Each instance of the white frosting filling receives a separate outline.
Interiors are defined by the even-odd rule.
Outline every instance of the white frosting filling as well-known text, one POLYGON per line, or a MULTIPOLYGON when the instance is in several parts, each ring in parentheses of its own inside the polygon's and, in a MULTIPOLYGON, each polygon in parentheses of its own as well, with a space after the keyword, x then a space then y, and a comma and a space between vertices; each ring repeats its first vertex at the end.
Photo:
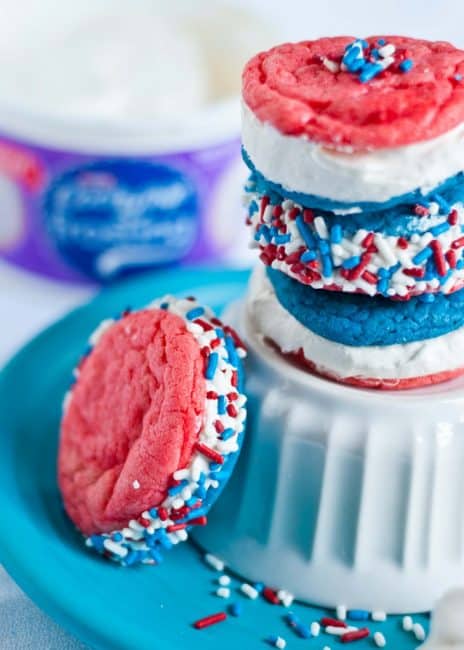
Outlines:
POLYGON ((243 145, 255 166, 267 179, 292 191, 315 195, 335 201, 351 203, 362 202, 383 202, 419 188, 426 193, 448 178, 464 170, 464 123, 443 135, 431 140, 392 149, 383 149, 360 153, 355 153, 346 148, 342 150, 331 149, 298 136, 284 135, 271 125, 260 121, 242 101, 242 137, 243 145))
POLYGON ((366 346, 360 347, 344 345, 324 338, 310 331, 281 306, 263 267, 259 265, 255 270, 250 281, 246 312, 249 326, 262 337, 270 339, 285 353, 296 353, 302 349, 306 359, 312 362, 321 373, 341 378, 358 377, 373 379, 403 379, 419 377, 464 367, 464 327, 442 336, 417 342, 382 346, 366 346))

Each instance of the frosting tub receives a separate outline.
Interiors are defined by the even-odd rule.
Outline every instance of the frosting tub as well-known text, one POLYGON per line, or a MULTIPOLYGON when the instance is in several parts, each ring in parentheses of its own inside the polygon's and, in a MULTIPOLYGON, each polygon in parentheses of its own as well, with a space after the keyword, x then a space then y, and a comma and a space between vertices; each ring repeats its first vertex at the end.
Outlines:
POLYGON ((241 331, 248 348, 247 378, 248 412, 248 435, 236 471, 222 497, 221 508, 211 511, 208 528, 194 535, 204 548, 223 559, 231 569, 251 580, 291 591, 298 598, 309 603, 333 607, 344 604, 348 607, 397 613, 430 610, 446 589, 453 587, 464 570, 464 513, 462 464, 464 459, 463 378, 427 388, 391 393, 380 393, 333 384, 292 366, 264 343, 249 321, 237 312, 236 319, 242 318, 241 331))
POLYGON ((43 3, 31 2, 26 19, 12 1, 6 3, 4 29, 14 30, 15 39, 0 39, 0 71, 3 86, 0 95, 0 255, 12 263, 59 279, 106 281, 128 270, 173 263, 237 259, 247 235, 237 232, 237 214, 240 209, 239 187, 245 174, 240 160, 238 87, 241 65, 248 55, 266 42, 269 27, 256 24, 255 16, 222 3, 207 11, 178 2, 168 3, 142 1, 129 10, 124 2, 79 3, 69 8, 49 0, 50 11, 44 11, 43 3))

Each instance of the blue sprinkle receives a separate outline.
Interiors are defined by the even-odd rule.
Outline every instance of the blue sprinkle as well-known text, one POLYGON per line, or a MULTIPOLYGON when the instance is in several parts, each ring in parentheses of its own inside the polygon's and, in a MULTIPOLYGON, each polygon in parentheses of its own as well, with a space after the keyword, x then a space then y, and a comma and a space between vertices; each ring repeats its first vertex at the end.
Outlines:
POLYGON ((251 216, 260 210, 259 209, 257 202, 254 200, 252 200, 249 205, 249 215, 251 216))
POLYGON ((451 210, 451 207, 447 201, 439 194, 433 194, 432 199, 437 203, 438 203, 441 209, 444 213, 448 215, 451 210))
POLYGON ((260 582, 256 582, 254 585, 254 588, 259 592, 257 593, 262 593, 265 587, 264 583, 260 582))
POLYGON ((365 40, 363 38, 360 42, 361 44, 363 49, 367 49, 369 47, 369 43, 365 40))
POLYGON ((322 258, 322 275, 325 277, 329 277, 332 275, 333 269, 333 265, 331 257, 328 255, 323 255, 322 258))
POLYGON ((315 238, 313 234, 303 219, 300 214, 296 219, 296 224, 299 232, 308 248, 311 249, 316 247, 316 242, 315 238))
POLYGON ((377 63, 366 63, 363 67, 359 76, 360 83, 365 83, 369 81, 379 74, 383 69, 381 65, 377 63))
POLYGON ((167 310, 169 306, 169 303, 168 302, 164 302, 160 304, 160 309, 165 310, 167 310))
MULTIPOLYGON (((385 277, 380 279, 377 286, 378 290, 378 292, 384 295, 387 294, 388 286, 388 279, 389 278, 385 277)), ((379 269, 382 270, 384 269, 379 269)))
POLYGON ((352 72, 356 72, 362 69, 365 64, 365 60, 362 58, 358 58, 348 64, 347 67, 348 71, 352 72))
POLYGON ((373 48, 370 53, 373 58, 377 60, 380 58, 379 50, 377 48, 373 48))
POLYGON ((226 428, 221 434, 221 439, 225 441, 227 440, 235 434, 235 430, 232 428, 226 428))
POLYGON ((231 604, 228 609, 231 616, 238 617, 242 614, 242 606, 240 603, 236 602, 231 604))
POLYGON ((416 255, 412 260, 415 265, 418 265, 422 263, 430 257, 432 256, 433 252, 431 248, 427 247, 423 249, 418 253, 416 255))
POLYGON ((311 631, 309 627, 310 626, 308 626, 302 622, 299 621, 294 624, 294 628, 297 634, 302 638, 307 639, 312 637, 311 631))
POLYGON ((210 380, 213 378, 218 366, 219 359, 219 355, 214 352, 210 354, 205 374, 206 379, 210 380))
POLYGON ((299 621, 299 620, 293 612, 288 612, 285 617, 286 622, 290 625, 292 626, 296 625, 299 621))
POLYGON ((200 317, 204 314, 204 308, 200 306, 189 310, 186 314, 186 318, 189 320, 193 320, 200 317))
POLYGON ((197 497, 193 496, 185 502, 188 507, 191 507, 196 504, 198 500, 197 497))
POLYGON ((158 509, 156 508, 152 508, 148 511, 150 516, 154 519, 156 519, 158 516, 158 509))
POLYGON ((349 610, 347 614, 348 619, 354 621, 364 621, 369 620, 370 615, 368 611, 366 610, 359 609, 355 610, 349 610))
POLYGON ((272 237, 275 237, 279 235, 279 229, 274 226, 273 226, 269 228, 269 231, 272 237))
POLYGON ((138 551, 129 551, 128 555, 124 558, 124 563, 126 566, 130 566, 136 563, 139 559, 139 555, 138 551))
POLYGON ((227 335, 225 338, 225 344, 228 355, 228 360, 232 366, 239 367, 239 359, 235 345, 233 340, 231 336, 227 335))
POLYGON ((326 255, 330 252, 330 248, 328 242, 325 240, 320 240, 319 243, 319 249, 322 255, 326 255))
POLYGON ((99 551, 103 551, 104 549, 104 537, 101 535, 91 535, 90 538, 91 543, 94 548, 99 551))
POLYGON ((154 559, 157 564, 161 564, 163 560, 163 559, 160 553, 157 549, 150 549, 149 554, 150 555, 152 559, 154 559))
POLYGON ((111 539, 115 542, 121 542, 123 539, 123 535, 119 532, 115 532, 111 535, 111 539))
POLYGON ((215 332, 217 337, 221 339, 223 339, 225 335, 223 330, 221 327, 217 327, 216 329, 215 327, 215 332))
POLYGON ((340 224, 336 224, 331 228, 330 235, 330 239, 332 243, 337 244, 341 242, 343 233, 342 228, 340 224))
POLYGON ((462 259, 461 259, 457 261, 456 268, 460 270, 464 268, 464 260, 462 259))
POLYGON ((277 245, 281 245, 289 242, 291 238, 291 235, 289 234, 282 234, 275 237, 274 240, 277 245))
POLYGON ((206 494, 206 489, 203 487, 199 487, 196 491, 195 495, 196 494, 198 498, 203 499, 205 498, 206 494))
POLYGON ((255 238, 258 242, 262 235, 267 243, 271 243, 272 237, 270 230, 267 225, 262 224, 259 228, 256 234, 255 233, 255 238))
POLYGON ((317 254, 313 251, 308 250, 303 253, 300 258, 300 261, 303 263, 309 262, 314 260, 317 258, 317 254))
POLYGON ((377 44, 381 46, 385 45, 386 44, 386 40, 382 38, 381 38, 377 40, 377 44))
POLYGON ((203 485, 206 480, 206 476, 204 472, 201 472, 198 478, 198 481, 199 485, 203 485))
POLYGON ((361 262, 361 258, 358 256, 353 256, 343 261, 342 266, 343 268, 348 269, 352 269, 356 267, 361 262))
POLYGON ((223 467, 223 465, 216 463, 211 463, 209 466, 210 473, 211 472, 213 472, 221 470, 223 467))
POLYGON ((388 276, 388 277, 392 277, 397 271, 401 269, 401 264, 399 261, 398 263, 388 268, 387 272, 388 276))
POLYGON ((218 397, 217 404, 218 414, 223 416, 226 412, 226 396, 222 395, 218 397))
POLYGON ((414 63, 411 59, 405 59, 400 63, 399 68, 402 72, 406 73, 410 71, 413 67, 414 63))
POLYGON ((446 221, 442 223, 435 226, 428 231, 435 237, 449 230, 450 228, 450 224, 446 221))

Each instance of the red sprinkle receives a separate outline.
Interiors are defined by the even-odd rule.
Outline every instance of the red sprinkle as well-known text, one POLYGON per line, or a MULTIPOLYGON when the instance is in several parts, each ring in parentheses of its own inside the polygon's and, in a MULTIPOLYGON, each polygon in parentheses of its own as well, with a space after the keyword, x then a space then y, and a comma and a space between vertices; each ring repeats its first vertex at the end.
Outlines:
POLYGON ((448 216, 448 223, 451 225, 456 225, 458 221, 458 213, 456 209, 453 209, 448 216))
POLYGON ((454 250, 450 249, 451 250, 448 250, 445 256, 447 261, 449 265, 452 269, 456 268, 457 262, 457 256, 454 250))
POLYGON ((214 329, 213 326, 208 323, 202 319, 198 318, 193 321, 196 324, 200 325, 203 329, 205 331, 211 331, 214 329))
POLYGON ((217 399, 219 394, 214 391, 207 391, 206 397, 208 398, 206 399, 217 399))
POLYGON ((418 204, 414 206, 414 213, 420 216, 427 216, 429 215, 429 211, 428 208, 419 204, 418 204))
POLYGON ((187 523, 190 525, 199 526, 203 526, 207 525, 207 518, 206 516, 202 516, 194 519, 192 519, 187 523))
POLYGON ((210 342, 210 346, 213 350, 221 344, 221 339, 219 338, 215 338, 210 342))
POLYGON ((374 234, 373 232, 369 232, 361 242, 363 247, 368 248, 373 244, 374 240, 374 234))
POLYGON ((151 522, 148 520, 142 517, 138 517, 140 518, 137 520, 139 524, 145 528, 147 528, 150 526, 151 522))
POLYGON ((218 433, 222 433, 225 429, 225 428, 223 424, 220 420, 216 420, 215 423, 215 428, 218 433))
POLYGON ((273 213, 272 213, 274 217, 278 218, 282 215, 283 211, 282 206, 278 204, 276 205, 275 205, 273 209, 273 213))
POLYGON ((407 249, 408 247, 408 243, 407 239, 403 237, 399 237, 397 241, 397 244, 399 248, 403 249, 407 249))
POLYGON ((322 627, 333 627, 346 628, 347 626, 348 625, 344 622, 337 619, 332 618, 328 617, 325 617, 321 619, 320 623, 322 627))
POLYGON ((377 284, 378 278, 371 272, 367 270, 365 270, 361 277, 366 281, 371 284, 377 284))
POLYGON ((233 401, 237 400, 239 396, 237 392, 231 392, 227 394, 227 398, 231 401, 233 401))
POLYGON ((407 276, 416 278, 420 278, 424 277, 425 273, 425 269, 424 269, 420 267, 416 267, 412 268, 404 269, 403 272, 407 276))
POLYGON ((228 404, 227 408, 227 412, 230 417, 236 417, 238 413, 237 409, 236 409, 235 405, 231 404, 228 404))
POLYGON ((432 248, 434 255, 434 261, 438 272, 441 277, 446 276, 447 270, 446 263, 441 244, 438 240, 434 240, 430 242, 430 247, 432 248))
POLYGON ((225 612, 218 612, 220 613, 213 614, 198 620, 193 623, 193 628, 200 630, 208 627, 223 621, 226 620, 227 616, 225 612))
POLYGON ((464 246, 464 237, 460 237, 452 242, 451 247, 456 250, 464 246))
POLYGON ((300 210, 298 208, 294 207, 289 211, 288 218, 291 220, 295 220, 298 215, 300 214, 300 210))
POLYGON ((355 631, 349 632, 341 636, 341 641, 344 643, 349 643, 366 638, 370 635, 370 630, 366 628, 362 628, 355 631))
POLYGON ((223 464, 224 459, 221 454, 220 454, 203 443, 197 442, 195 445, 196 450, 198 451, 206 457, 210 459, 219 464, 223 464))
POLYGON ((161 507, 159 508, 158 509, 158 514, 161 521, 164 521, 168 519, 168 514, 166 509, 162 507, 161 507))
POLYGON ((233 387, 237 387, 238 385, 238 374, 235 370, 232 372, 231 383, 233 387))
POLYGON ((314 214, 312 210, 310 209, 304 209, 303 212, 303 218, 305 223, 312 223, 314 220, 314 214))
POLYGON ((275 591, 269 587, 265 587, 262 593, 265 600, 272 604, 277 605, 281 602, 280 601, 275 591))

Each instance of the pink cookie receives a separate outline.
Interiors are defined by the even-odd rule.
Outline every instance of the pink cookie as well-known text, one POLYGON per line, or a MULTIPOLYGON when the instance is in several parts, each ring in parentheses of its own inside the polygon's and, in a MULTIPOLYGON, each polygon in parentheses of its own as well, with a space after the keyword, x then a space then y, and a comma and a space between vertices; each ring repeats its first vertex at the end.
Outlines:
POLYGON ((464 121, 464 84, 460 81, 464 74, 464 52, 445 42, 433 42, 397 36, 369 37, 364 52, 366 60, 370 60, 370 53, 380 48, 378 41, 385 41, 396 48, 391 65, 366 83, 360 81, 359 74, 339 68, 347 46, 354 41, 353 37, 341 36, 279 46, 255 56, 247 65, 243 74, 243 95, 245 103, 261 121, 270 123, 283 134, 302 136, 330 147, 347 146, 360 150, 396 147, 434 138, 446 132, 464 121), (405 58, 411 62, 412 68, 400 67, 405 58))
POLYGON ((222 470, 233 461, 239 450, 245 417, 245 398, 240 390, 241 356, 244 350, 234 332, 217 320, 211 312, 193 301, 168 298, 154 307, 127 314, 117 321, 105 321, 91 339, 92 350, 79 366, 76 382, 65 403, 58 462, 58 476, 66 511, 75 524, 88 537, 88 544, 126 564, 158 562, 159 547, 167 548, 184 537, 187 526, 206 523, 206 512, 223 481, 222 470), (145 550, 139 546, 143 537, 147 542, 145 550))

